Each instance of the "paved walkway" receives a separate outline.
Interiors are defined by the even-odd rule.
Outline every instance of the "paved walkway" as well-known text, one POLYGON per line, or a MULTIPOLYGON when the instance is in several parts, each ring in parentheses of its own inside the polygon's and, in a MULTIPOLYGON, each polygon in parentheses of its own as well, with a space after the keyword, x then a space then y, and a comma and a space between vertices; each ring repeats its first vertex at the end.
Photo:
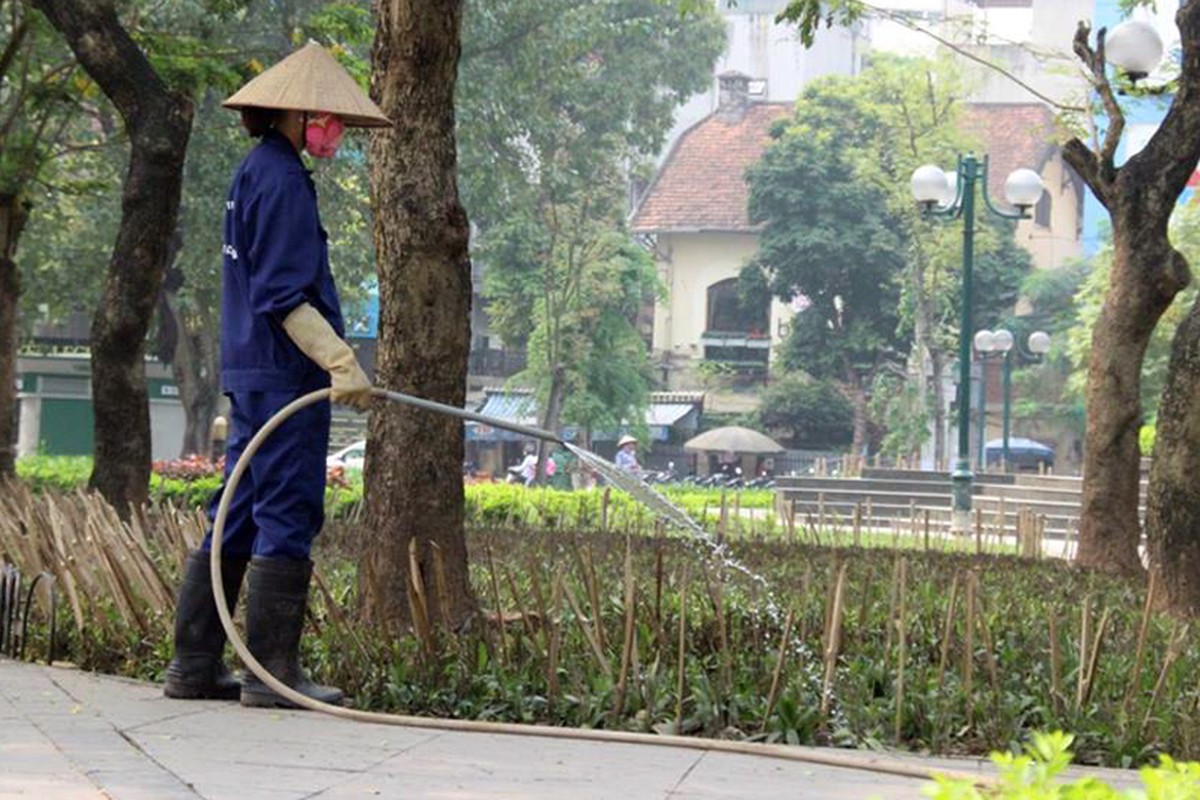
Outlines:
MULTIPOLYGON (((231 702, 194 702, 166 700, 157 685, 0 659, 0 798, 25 797, 41 800, 168 800, 177 799, 285 800, 383 797, 410 800, 476 800, 480 798, 663 800, 698 800, 803 797, 807 800, 919 798, 922 780, 754 756, 699 752, 669 747, 557 740, 522 736, 448 732, 350 722, 308 712, 250 710, 231 702)), ((975 761, 947 764, 960 771, 986 769, 975 761)))

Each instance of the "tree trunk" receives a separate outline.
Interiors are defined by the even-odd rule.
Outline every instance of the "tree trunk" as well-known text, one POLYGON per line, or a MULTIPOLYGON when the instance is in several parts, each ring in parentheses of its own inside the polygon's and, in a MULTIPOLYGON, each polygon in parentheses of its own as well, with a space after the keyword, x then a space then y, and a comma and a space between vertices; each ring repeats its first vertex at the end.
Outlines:
MULTIPOLYGON (((461 0, 376 0, 374 7, 377 30, 373 51, 372 95, 396 125, 371 137, 371 176, 379 266, 380 318, 376 376, 379 385, 460 407, 465 403, 471 293, 467 219, 457 192, 454 99, 460 44, 461 0)), ((459 624, 473 613, 476 606, 469 584, 463 512, 463 430, 461 420, 391 403, 375 409, 370 418, 366 475, 367 529, 364 533, 366 580, 373 588, 369 610, 387 627, 409 623, 410 541, 433 623, 459 624)))
POLYGON ((1162 313, 1191 279, 1185 258, 1169 244, 1168 221, 1200 158, 1200 2, 1181 3, 1175 16, 1183 51, 1173 103, 1148 143, 1118 167, 1115 160, 1126 120, 1106 74, 1102 30, 1092 48, 1088 23, 1080 22, 1072 47, 1088 71, 1108 120, 1099 148, 1095 152, 1077 137, 1063 144, 1063 157, 1110 213, 1115 250, 1105 300, 1093 332, 1086 391, 1087 417, 1083 470, 1084 479, 1078 560, 1084 565, 1124 573, 1140 573, 1138 520, 1140 396, 1141 369, 1148 340, 1162 313))
POLYGON ((1166 383, 1159 408, 1154 455, 1147 500, 1146 531, 1151 571, 1156 577, 1166 609, 1178 615, 1192 617, 1200 615, 1200 486, 1195 478, 1200 472, 1200 354, 1200 302, 1199 298, 1175 333, 1166 383))
POLYGON ((33 0, 64 36, 80 63, 119 110, 131 143, 129 166, 123 187, 121 220, 103 292, 91 329, 91 359, 95 436, 94 467, 89 483, 123 514, 147 499, 151 456, 150 425, 145 370, 146 336, 167 262, 170 241, 175 232, 185 154, 191 127, 193 107, 190 98, 170 90, 154 71, 144 53, 123 28, 111 0, 33 0))
POLYGON ((1140 402, 1141 369, 1146 348, 1157 321, 1187 281, 1188 271, 1183 257, 1141 221, 1137 205, 1123 203, 1112 209, 1114 253, 1106 299, 1093 330, 1086 390, 1087 421, 1083 467, 1084 477, 1078 555, 1079 564, 1114 572, 1136 574, 1142 569, 1138 551, 1140 538, 1139 503, 1140 463, 1138 436, 1142 420, 1140 402))
POLYGON ((158 303, 159 326, 156 357, 161 361, 170 365, 185 415, 185 425, 180 451, 182 457, 198 454, 208 456, 211 450, 209 433, 219 398, 219 353, 218 326, 212 315, 211 304, 200 302, 190 314, 181 302, 180 294, 186 277, 176 261, 185 240, 180 226, 172 238, 166 271, 158 303))
MULTIPOLYGON (((558 364, 553 367, 551 374, 551 383, 545 413, 542 422, 542 429, 558 434, 565 391, 565 370, 562 364, 558 364)), ((536 466, 535 482, 542 483, 546 479, 545 463, 548 456, 551 444, 543 440, 538 442, 538 458, 536 466)))
POLYGON ((852 439, 851 449, 854 456, 859 457, 864 455, 864 447, 867 441, 869 420, 867 395, 864 386, 865 378, 856 374, 851 385, 851 401, 853 410, 852 439))
POLYGON ((934 437, 934 459, 935 469, 946 463, 946 434, 945 415, 946 411, 942 389, 945 365, 943 355, 939 349, 927 349, 930 362, 931 374, 926 392, 928 397, 932 397, 932 402, 934 437))
POLYGON ((20 292, 20 276, 15 260, 17 243, 28 217, 28 208, 17 194, 0 194, 0 479, 13 475, 15 470, 16 428, 17 413, 15 392, 17 349, 17 321, 20 292))
POLYGON ((181 449, 181 456, 197 454, 208 455, 210 451, 210 430, 219 399, 219 385, 218 342, 216 338, 216 324, 206 312, 195 322, 181 309, 177 292, 166 292, 163 299, 165 309, 176 327, 177 332, 171 359, 172 374, 179 389, 179 398, 185 413, 185 426, 181 449))

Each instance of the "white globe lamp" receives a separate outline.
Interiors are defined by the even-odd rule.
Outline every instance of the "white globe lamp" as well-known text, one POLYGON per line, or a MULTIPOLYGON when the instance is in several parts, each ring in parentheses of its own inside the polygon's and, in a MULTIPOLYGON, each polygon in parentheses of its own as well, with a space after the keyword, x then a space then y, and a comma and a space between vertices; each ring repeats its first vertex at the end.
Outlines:
POLYGON ((1032 169, 1023 168, 1016 170, 1009 175, 1005 183, 1004 190, 1005 196, 1009 203, 1023 211, 1035 205, 1040 199, 1044 190, 1043 183, 1039 175, 1032 169))
POLYGON ((910 182, 910 186, 913 197, 923 208, 930 209, 939 204, 944 204, 949 191, 949 183, 946 173, 940 168, 935 165, 925 165, 918 168, 913 172, 910 182))
POLYGON ((1140 20, 1126 20, 1109 31, 1105 38, 1105 57, 1108 63, 1125 71, 1133 82, 1145 77, 1156 69, 1162 60, 1164 52, 1163 41, 1153 26, 1140 20))

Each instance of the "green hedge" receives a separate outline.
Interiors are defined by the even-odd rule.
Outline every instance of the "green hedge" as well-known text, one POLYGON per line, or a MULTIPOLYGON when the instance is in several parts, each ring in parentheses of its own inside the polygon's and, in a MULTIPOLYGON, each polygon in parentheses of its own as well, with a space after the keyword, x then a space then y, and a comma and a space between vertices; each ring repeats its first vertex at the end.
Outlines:
MULTIPOLYGON (((518 484, 469 484, 465 490, 467 520, 476 525, 512 524, 557 527, 567 525, 598 526, 603 519, 610 527, 641 526, 651 523, 651 512, 623 492, 612 490, 605 501, 605 489, 569 491, 538 487, 528 488, 518 484)), ((771 509, 775 493, 769 489, 724 490, 682 486, 656 486, 657 490, 696 519, 709 524, 716 524, 723 502, 732 516, 733 509, 771 509)), ((18 459, 17 475, 37 492, 47 488, 69 492, 85 486, 91 471, 91 458, 86 456, 35 456, 18 459)), ((157 502, 170 501, 183 506, 204 505, 221 484, 220 476, 214 474, 188 480, 151 474, 150 497, 157 502)), ((360 512, 363 493, 361 473, 350 472, 347 486, 328 486, 326 496, 327 515, 334 519, 352 518, 360 512)), ((759 521, 764 528, 771 524, 759 521)))

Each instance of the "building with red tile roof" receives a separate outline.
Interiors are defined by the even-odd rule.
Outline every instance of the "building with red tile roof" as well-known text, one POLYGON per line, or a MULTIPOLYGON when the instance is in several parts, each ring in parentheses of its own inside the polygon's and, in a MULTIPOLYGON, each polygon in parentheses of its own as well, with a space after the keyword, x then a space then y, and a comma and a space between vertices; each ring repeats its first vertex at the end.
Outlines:
MULTIPOLYGON (((718 110, 689 129, 678 139, 630 217, 631 230, 652 243, 667 297, 655 305, 652 347, 666 389, 684 389, 699 386, 702 374, 730 375, 746 384, 765 381, 773 348, 784 336, 793 310, 776 300, 769 308, 742 309, 736 287, 737 275, 757 248, 757 228, 749 223, 746 173, 769 145, 771 128, 792 113, 791 104, 750 102, 747 90, 751 78, 738 72, 720 75, 721 101, 718 110), (713 369, 698 371, 697 366, 708 361, 713 369)), ((989 191, 995 203, 1004 204, 1004 182, 1013 169, 1032 168, 1041 175, 1048 189, 1031 219, 1018 224, 1016 236, 1041 268, 1053 267, 1080 253, 1082 186, 1060 157, 1052 112, 1042 104, 969 105, 963 113, 963 127, 977 136, 979 149, 989 155, 989 191)), ((745 410, 736 402, 725 408, 719 395, 710 394, 710 410, 745 410)))

